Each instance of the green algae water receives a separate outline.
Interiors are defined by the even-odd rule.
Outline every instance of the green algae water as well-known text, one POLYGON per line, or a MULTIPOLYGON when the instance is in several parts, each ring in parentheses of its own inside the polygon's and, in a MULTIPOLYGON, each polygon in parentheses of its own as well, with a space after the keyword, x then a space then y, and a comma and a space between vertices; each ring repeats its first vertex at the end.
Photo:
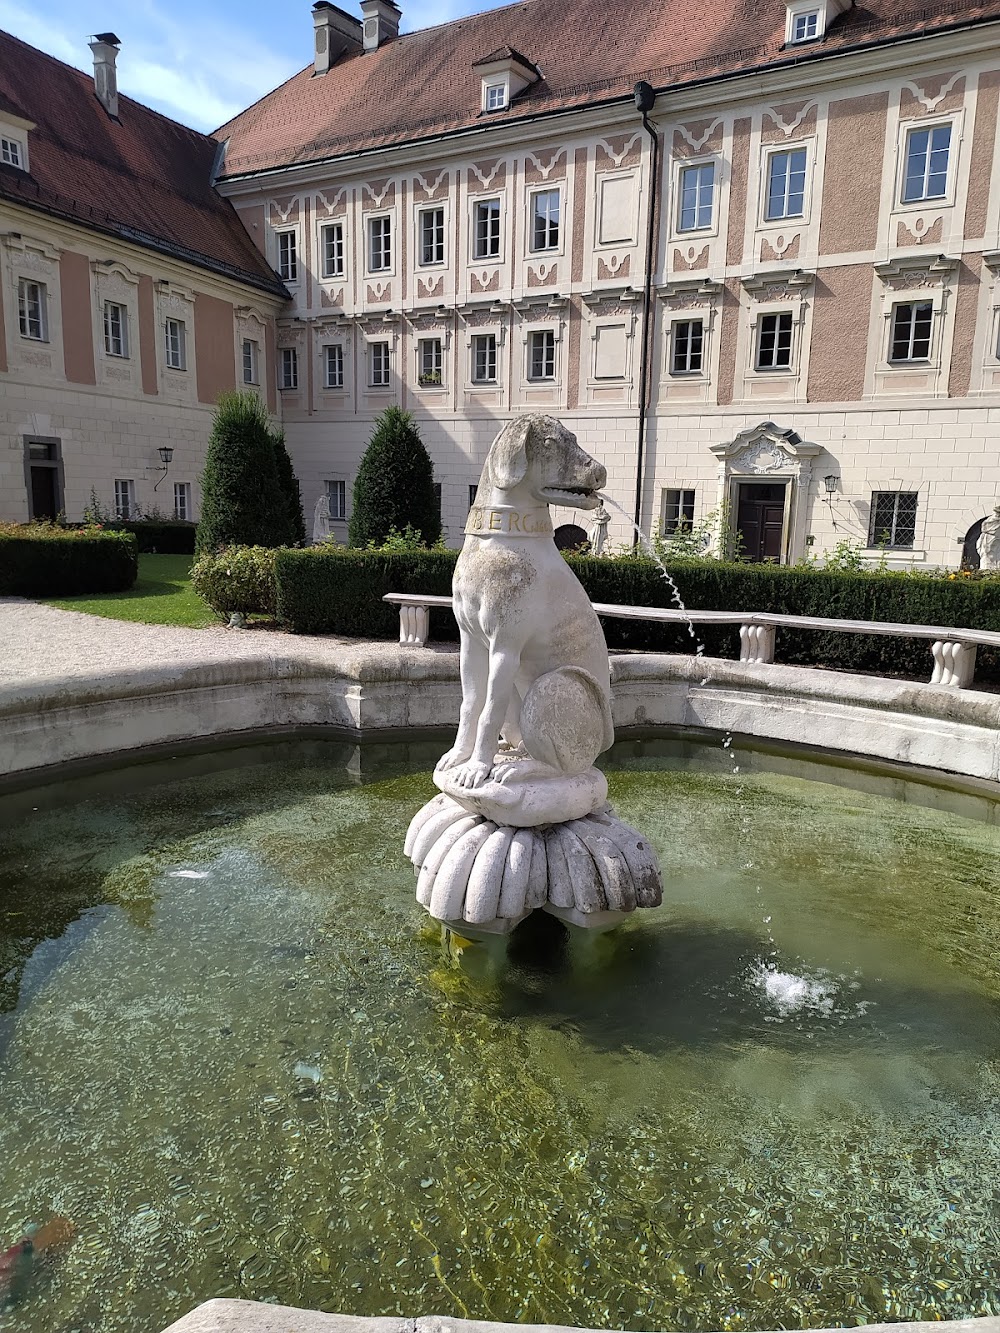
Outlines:
POLYGON ((310 740, 145 767, 4 799, 0 819, 0 1246, 56 1215, 75 1225, 74 1242, 39 1266, 0 1321, 8 1333, 155 1333, 205 1299, 222 1295, 361 1314, 435 1314, 632 1329, 765 1329, 996 1314, 1000 1309, 1000 973, 996 900, 1000 823, 992 801, 786 758, 666 741, 624 744, 609 756, 610 797, 621 816, 649 834, 664 867, 665 903, 604 937, 571 937, 542 917, 503 948, 443 943, 418 906, 401 842, 410 816, 433 792, 429 771, 441 745, 367 749, 310 740))

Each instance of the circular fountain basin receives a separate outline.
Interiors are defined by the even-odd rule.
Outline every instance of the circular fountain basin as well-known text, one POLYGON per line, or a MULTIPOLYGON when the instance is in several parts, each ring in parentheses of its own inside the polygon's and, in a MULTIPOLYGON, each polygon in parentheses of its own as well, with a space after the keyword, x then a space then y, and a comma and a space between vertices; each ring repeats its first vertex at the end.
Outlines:
POLYGON ((29 1223, 68 1217, 76 1237, 39 1267, 4 1320, 7 1333, 154 1333, 209 1297, 237 1297, 360 1314, 429 1314, 611 1328, 774 1329, 997 1314, 1000 1151, 1000 977, 996 899, 1000 811, 990 790, 976 795, 796 758, 667 739, 626 743, 606 757, 611 800, 624 819, 650 836, 664 872, 664 904, 597 938, 534 917, 507 942, 471 946, 436 934, 417 902, 402 840, 411 814, 434 793, 430 772, 440 748, 285 742, 129 769, 3 798, 0 817, 0 1243, 13 1244, 29 1223))

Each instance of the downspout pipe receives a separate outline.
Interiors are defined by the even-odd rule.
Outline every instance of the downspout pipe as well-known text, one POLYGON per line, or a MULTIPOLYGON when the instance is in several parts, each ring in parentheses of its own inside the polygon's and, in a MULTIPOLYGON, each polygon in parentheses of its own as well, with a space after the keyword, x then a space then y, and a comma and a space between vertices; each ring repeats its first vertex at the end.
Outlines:
MULTIPOLYGON (((634 85, 634 97, 636 108, 641 114, 643 125, 650 138, 650 181, 647 228, 645 274, 643 292, 642 325, 639 376, 639 406, 634 521, 637 529, 641 527, 646 426, 648 410, 650 358, 650 341, 652 318, 652 292, 659 167, 659 145, 657 133, 647 117, 655 102, 656 92, 648 82, 640 81, 634 85)), ((633 546, 639 542, 639 534, 637 530, 633 538, 633 546)))

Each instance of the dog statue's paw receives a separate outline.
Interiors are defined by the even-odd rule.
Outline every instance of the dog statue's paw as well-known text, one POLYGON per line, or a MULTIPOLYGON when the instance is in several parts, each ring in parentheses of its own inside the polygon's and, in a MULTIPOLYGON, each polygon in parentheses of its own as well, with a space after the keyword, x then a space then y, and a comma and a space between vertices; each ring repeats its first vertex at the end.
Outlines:
POLYGON ((468 789, 474 789, 485 783, 490 777, 493 765, 470 759, 455 769, 451 775, 452 781, 458 786, 468 789))

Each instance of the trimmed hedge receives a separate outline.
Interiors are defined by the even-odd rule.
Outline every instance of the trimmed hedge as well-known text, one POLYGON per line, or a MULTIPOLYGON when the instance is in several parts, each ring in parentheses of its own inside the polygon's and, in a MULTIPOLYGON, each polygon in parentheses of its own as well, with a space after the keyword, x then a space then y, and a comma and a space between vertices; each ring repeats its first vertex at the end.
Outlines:
POLYGON ((128 532, 136 536, 138 551, 142 553, 193 555, 197 525, 192 522, 176 520, 143 520, 131 522, 126 521, 105 525, 116 531, 128 532))
MULTIPOLYGON (((669 564, 687 607, 702 610, 748 610, 795 615, 1000 630, 1000 578, 979 580, 902 574, 858 573, 706 561, 669 564)), ((449 595, 457 551, 423 551, 392 554, 343 548, 319 547, 279 552, 275 563, 278 614, 296 632, 392 639, 398 636, 398 609, 380 600, 386 592, 449 595)), ((927 640, 779 629, 775 658, 783 663, 929 678, 931 665, 927 640)), ((594 602, 673 607, 672 595, 657 566, 649 560, 570 557, 568 561, 594 602)), ((610 648, 690 653, 691 639, 686 627, 610 619, 603 622, 610 648)), ((696 630, 708 656, 739 657, 738 627, 704 627, 696 630)), ((1000 652, 980 648, 976 678, 1000 680, 1000 652)), ((450 612, 438 610, 430 616, 433 637, 457 638, 457 628, 450 612)))
POLYGON ((227 620, 233 612, 274 616, 276 611, 274 565, 277 554, 276 548, 235 546, 213 553, 204 553, 195 562, 190 572, 194 591, 221 617, 227 620))
POLYGON ((74 530, 48 525, 5 525, 0 528, 0 594, 33 597, 67 596, 128 590, 134 583, 138 572, 137 540, 131 533, 93 528, 74 530))

